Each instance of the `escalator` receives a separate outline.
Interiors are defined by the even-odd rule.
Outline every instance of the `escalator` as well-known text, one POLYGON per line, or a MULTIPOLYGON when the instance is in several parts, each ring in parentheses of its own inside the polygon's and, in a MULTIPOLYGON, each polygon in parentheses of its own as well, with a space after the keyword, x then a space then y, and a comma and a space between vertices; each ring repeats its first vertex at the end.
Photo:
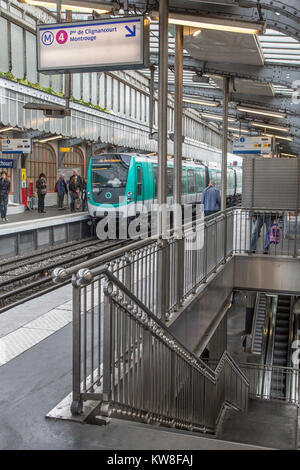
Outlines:
MULTIPOLYGON (((273 356, 272 367, 288 367, 289 365, 288 361, 289 357, 290 323, 292 299, 291 296, 278 295, 275 325, 273 348, 273 356)), ((283 372, 278 369, 274 371, 272 371, 270 387, 270 393, 273 398, 279 398, 286 395, 286 375, 282 373, 283 372)))
MULTIPOLYGON (((289 380, 286 368, 291 367, 291 343, 294 337, 294 317, 293 313, 294 297, 286 295, 266 295, 266 299, 265 320, 263 330, 263 335, 261 345, 261 375, 262 373, 261 381, 264 397, 279 400, 285 400, 287 396, 289 386, 288 381, 289 380)), ((259 319, 259 315, 256 315, 256 323, 259 319)))
POLYGON ((254 317, 252 333, 251 352, 253 354, 260 355, 262 352, 263 334, 266 316, 267 306, 267 297, 265 293, 259 292, 257 294, 255 308, 254 313, 254 317))

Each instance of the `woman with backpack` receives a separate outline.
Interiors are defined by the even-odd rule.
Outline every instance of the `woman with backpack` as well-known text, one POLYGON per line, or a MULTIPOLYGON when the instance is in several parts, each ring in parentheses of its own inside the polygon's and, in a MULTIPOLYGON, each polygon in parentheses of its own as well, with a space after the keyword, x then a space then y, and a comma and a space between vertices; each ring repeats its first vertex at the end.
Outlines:
POLYGON ((38 197, 38 212, 41 213, 47 213, 44 209, 45 197, 47 192, 47 188, 46 175, 43 173, 41 173, 38 180, 36 181, 36 185, 38 197))

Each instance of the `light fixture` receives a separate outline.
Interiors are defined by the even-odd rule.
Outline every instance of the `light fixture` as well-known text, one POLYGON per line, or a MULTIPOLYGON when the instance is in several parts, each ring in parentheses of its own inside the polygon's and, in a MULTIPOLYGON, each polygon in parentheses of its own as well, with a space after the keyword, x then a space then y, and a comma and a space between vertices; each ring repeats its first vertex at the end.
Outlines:
POLYGON ((192 33, 193 37, 196 37, 200 35, 202 31, 200 30, 202 29, 200 29, 196 30, 193 34, 192 33))
POLYGON ((217 107, 220 105, 220 102, 211 100, 204 100, 192 97, 186 96, 183 97, 183 102, 197 104, 206 106, 217 107))
POLYGON ((0 128, 0 132, 3 132, 8 131, 14 129, 14 127, 10 126, 6 127, 5 127, 1 129, 0 128))
POLYGON ((44 143, 50 141, 61 139, 64 136, 60 135, 57 135, 59 136, 55 136, 42 139, 37 141, 37 142, 42 143, 44 143))
POLYGON ((285 153, 281 153, 281 156, 288 157, 297 157, 297 155, 293 154, 285 153))
MULTIPOLYGON (((75 0, 66 0, 66 2, 62 1, 61 8, 67 10, 71 10, 75 12, 90 13, 94 11, 100 14, 108 13, 114 9, 115 5, 112 4, 112 8, 107 8, 111 6, 109 5, 101 4, 97 2, 89 1, 85 2, 86 6, 81 5, 75 0)), ((56 8, 57 4, 56 0, 21 0, 22 3, 25 3, 33 6, 44 7, 56 8)))
MULTIPOLYGON (((206 113, 201 113, 201 116, 208 119, 214 119, 218 120, 223 121, 223 117, 222 115, 218 115, 206 113)), ((228 121, 230 122, 234 122, 237 120, 233 118, 231 118, 229 116, 228 121)))
MULTIPOLYGON (((195 15, 187 15, 179 13, 169 12, 168 22, 171 24, 200 28, 230 32, 244 34, 262 34, 265 29, 265 25, 260 23, 253 23, 242 21, 231 20, 227 19, 206 17, 202 17, 195 15)), ((153 11, 151 17, 157 20, 159 17, 159 11, 153 11)))
POLYGON ((278 118, 286 118, 286 114, 278 112, 260 109, 253 108, 242 106, 237 106, 236 110, 248 113, 252 113, 254 114, 268 116, 278 118))
POLYGON ((265 135, 263 136, 270 137, 274 137, 276 139, 281 140, 292 141, 294 140, 293 137, 281 136, 272 134, 268 134, 266 133, 262 135, 265 135))
POLYGON ((243 129, 241 127, 241 129, 233 127, 228 127, 228 130, 233 131, 239 132, 242 133, 249 133, 249 130, 243 129))
POLYGON ((276 126, 265 123, 259 123, 254 121, 250 123, 250 124, 255 127, 265 128, 275 130, 286 132, 289 132, 290 130, 290 128, 288 127, 284 127, 276 126))

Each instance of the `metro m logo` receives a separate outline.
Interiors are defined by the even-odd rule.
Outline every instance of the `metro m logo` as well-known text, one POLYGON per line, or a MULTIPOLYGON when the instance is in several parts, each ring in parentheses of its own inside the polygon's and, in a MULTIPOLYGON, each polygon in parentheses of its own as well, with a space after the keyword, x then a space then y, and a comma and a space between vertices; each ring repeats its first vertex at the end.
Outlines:
POLYGON ((43 45, 48 46, 52 44, 54 40, 54 36, 52 32, 50 31, 45 31, 42 35, 41 39, 43 44, 43 45))

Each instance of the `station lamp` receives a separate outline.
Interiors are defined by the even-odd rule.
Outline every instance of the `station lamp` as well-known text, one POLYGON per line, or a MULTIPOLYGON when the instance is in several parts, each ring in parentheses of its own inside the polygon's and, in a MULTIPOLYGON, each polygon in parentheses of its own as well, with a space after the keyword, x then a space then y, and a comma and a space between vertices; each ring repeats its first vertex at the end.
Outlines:
POLYGON ((55 136, 42 139, 38 140, 39 143, 45 143, 49 141, 52 141, 57 140, 63 138, 63 136, 61 135, 57 135, 59 136, 55 136))
POLYGON ((229 126, 228 129, 229 130, 234 132, 243 134, 248 133, 249 133, 249 130, 241 128, 240 130, 240 128, 232 127, 229 126))
MULTIPOLYGON (((101 3, 96 1, 68 0, 62 0, 61 8, 67 10, 71 10, 75 12, 90 13, 94 11, 99 14, 108 13, 116 9, 116 3, 101 3)), ((18 0, 22 2, 20 3, 25 3, 32 6, 56 8, 57 4, 57 0, 18 0)))
POLYGON ((288 157, 297 157, 297 155, 293 154, 285 153, 281 153, 281 156, 288 157))
POLYGON ((261 123, 253 121, 253 122, 249 123, 254 127, 258 127, 266 129, 270 129, 285 132, 289 132, 290 130, 290 128, 288 127, 284 127, 276 126, 265 123, 261 123))
MULTIPOLYGON (((223 121, 223 116, 221 115, 205 113, 201 113, 201 116, 207 119, 213 119, 223 121)), ((228 117, 228 121, 230 122, 234 122, 238 120, 237 119, 228 117)))
POLYGON ((202 105, 206 106, 217 107, 220 105, 220 102, 211 100, 204 100, 196 97, 188 96, 184 96, 183 98, 183 102, 189 103, 202 105))
POLYGON ((281 140, 292 141, 294 140, 293 137, 289 136, 278 136, 280 135, 268 134, 267 133, 263 134, 264 136, 269 137, 274 137, 276 139, 281 140))
POLYGON ((12 130, 15 128, 11 126, 7 126, 9 127, 5 127, 1 129, 0 128, 0 133, 5 132, 11 130, 12 130))
MULTIPOLYGON (((254 35, 263 34, 265 30, 265 23, 255 23, 219 18, 203 17, 195 15, 188 15, 180 13, 170 12, 168 18, 169 24, 179 25, 198 28, 207 29, 230 32, 244 34, 249 34, 254 35)), ((151 15, 153 19, 158 20, 159 16, 159 11, 153 11, 151 15)))
POLYGON ((239 111, 249 113, 266 116, 278 118, 286 118, 286 115, 287 114, 274 111, 272 111, 260 109, 239 105, 236 109, 239 111))

